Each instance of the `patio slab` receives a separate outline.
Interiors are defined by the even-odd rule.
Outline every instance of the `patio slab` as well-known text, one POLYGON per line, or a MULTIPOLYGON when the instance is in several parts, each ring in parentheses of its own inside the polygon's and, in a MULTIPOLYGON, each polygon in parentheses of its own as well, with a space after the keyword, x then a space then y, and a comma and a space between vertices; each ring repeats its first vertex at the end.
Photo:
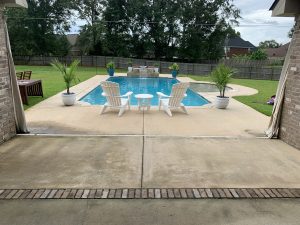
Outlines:
POLYGON ((46 134, 74 134, 93 135, 97 134, 106 135, 139 135, 143 133, 143 113, 133 110, 129 112, 125 112, 122 117, 118 117, 118 112, 114 110, 110 110, 101 115, 100 114, 101 106, 83 106, 77 105, 72 107, 65 107, 61 106, 53 107, 44 107, 31 109, 26 112, 26 118, 28 123, 29 129, 31 133, 46 134))
POLYGON ((300 152, 279 140, 255 139, 197 138, 164 138, 152 137, 145 140, 143 187, 154 188, 181 188, 185 187, 194 188, 202 187, 207 188, 233 188, 237 187, 244 188, 278 188, 282 187, 293 188, 300 187, 300 152))
POLYGON ((23 188, 21 189, 36 188, 64 188, 68 187, 72 188, 113 187, 140 187, 142 151, 142 138, 138 137, 112 137, 108 138, 104 137, 99 138, 79 137, 18 137, 0 146, 0 187, 6 189, 23 188))
POLYGON ((292 200, 214 200, 202 200, 198 201, 192 200, 136 200, 132 201, 128 200, 41 200, 26 200, 0 201, 0 225, 6 225, 11 224, 32 225, 97 225, 101 224, 106 225, 158 225, 162 224, 167 225, 218 225, 222 224, 231 225, 256 225, 260 224, 269 225, 299 225, 300 216, 299 212, 300 208, 300 199, 294 199, 292 200))
POLYGON ((100 136, 94 137, 63 137, 21 136, 0 145, 0 189, 43 189, 72 188, 83 189, 106 188, 142 188, 169 188, 300 188, 300 151, 278 140, 274 140, 250 138, 199 138, 131 136, 115 137, 100 136))
POLYGON ((177 136, 213 136, 236 137, 265 137, 265 131, 268 125, 269 121, 268 117, 241 103, 233 99, 232 98, 229 109, 225 110, 221 110, 213 108, 188 108, 188 116, 180 111, 173 111, 173 117, 169 117, 164 111, 159 112, 157 109, 152 109, 151 111, 144 114, 144 130, 145 134, 150 135, 177 136))

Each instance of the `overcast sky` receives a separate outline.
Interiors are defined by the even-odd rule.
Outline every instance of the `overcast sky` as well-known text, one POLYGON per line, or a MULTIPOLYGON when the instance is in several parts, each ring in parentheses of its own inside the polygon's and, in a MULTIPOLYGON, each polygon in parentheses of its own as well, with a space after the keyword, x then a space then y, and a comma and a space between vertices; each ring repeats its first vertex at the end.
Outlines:
POLYGON ((241 32, 242 38, 258 46, 259 42, 266 40, 274 39, 278 42, 284 44, 290 41, 287 35, 294 23, 294 19, 292 18, 271 17, 272 12, 268 10, 274 1, 275 0, 234 0, 236 6, 241 10, 241 14, 242 18, 240 21, 240 27, 234 28, 241 32), (248 24, 251 26, 242 26, 248 24))

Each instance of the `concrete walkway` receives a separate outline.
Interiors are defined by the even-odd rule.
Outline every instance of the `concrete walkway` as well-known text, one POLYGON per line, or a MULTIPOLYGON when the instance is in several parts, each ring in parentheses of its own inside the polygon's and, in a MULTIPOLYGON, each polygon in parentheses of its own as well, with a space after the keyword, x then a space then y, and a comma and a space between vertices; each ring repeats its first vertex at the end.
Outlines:
POLYGON ((79 188, 195 188, 300 188, 300 155, 299 151, 280 141, 263 139, 196 138, 162 137, 132 136, 127 136, 117 137, 18 137, 0 146, 0 189, 79 188))
POLYGON ((41 225, 92 225, 96 224, 111 225, 160 225, 164 224, 181 225, 237 225, 280 225, 284 224, 293 225, 298 225, 300 220, 300 200, 293 200, 203 200, 199 201, 187 200, 130 200, 49 200, 43 201, 37 200, 28 200, 0 201, 0 225, 41 225))

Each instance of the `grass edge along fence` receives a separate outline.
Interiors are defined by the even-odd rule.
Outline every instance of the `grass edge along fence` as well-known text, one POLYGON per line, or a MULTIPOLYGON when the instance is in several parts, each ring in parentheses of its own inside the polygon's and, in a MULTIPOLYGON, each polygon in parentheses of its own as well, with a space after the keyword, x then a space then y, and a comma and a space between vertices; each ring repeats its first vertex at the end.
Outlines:
MULTIPOLYGON (((48 56, 14 56, 14 60, 16 65, 24 65, 47 66, 56 58, 62 62, 69 64, 76 59, 80 60, 80 66, 93 67, 105 67, 108 61, 113 61, 117 69, 127 69, 129 62, 134 66, 158 66, 160 70, 160 73, 170 73, 169 66, 174 62, 159 61, 143 59, 125 58, 118 57, 100 56, 66 56, 62 57, 48 56)), ((233 68, 237 71, 234 76, 234 78, 245 79, 270 80, 279 80, 281 73, 282 67, 275 64, 273 60, 266 60, 260 61, 240 59, 223 59, 219 61, 233 68)), ((210 74, 213 69, 218 65, 218 62, 213 63, 178 63, 180 69, 179 73, 189 75, 206 75, 210 74)))

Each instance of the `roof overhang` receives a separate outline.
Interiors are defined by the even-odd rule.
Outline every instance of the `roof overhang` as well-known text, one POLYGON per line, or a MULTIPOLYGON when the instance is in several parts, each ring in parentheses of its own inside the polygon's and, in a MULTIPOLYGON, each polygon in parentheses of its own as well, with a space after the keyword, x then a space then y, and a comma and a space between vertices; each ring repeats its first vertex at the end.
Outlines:
POLYGON ((272 12, 272 16, 277 17, 294 17, 298 15, 300 15, 300 1, 298 0, 275 0, 270 9, 270 10, 274 11, 272 12))
POLYGON ((21 7, 26 8, 28 7, 27 2, 26 0, 1 0, 0 5, 0 7, 21 7))

